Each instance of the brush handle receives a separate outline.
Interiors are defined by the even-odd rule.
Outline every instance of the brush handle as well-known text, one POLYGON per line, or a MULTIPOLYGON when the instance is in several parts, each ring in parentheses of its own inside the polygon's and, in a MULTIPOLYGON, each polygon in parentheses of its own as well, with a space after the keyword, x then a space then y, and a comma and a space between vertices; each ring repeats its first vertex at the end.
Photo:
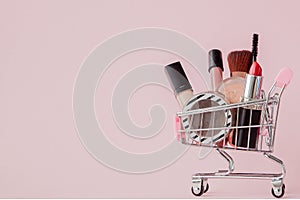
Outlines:
POLYGON ((246 76, 246 72, 236 71, 232 72, 231 73, 231 77, 240 77, 245 78, 246 76))

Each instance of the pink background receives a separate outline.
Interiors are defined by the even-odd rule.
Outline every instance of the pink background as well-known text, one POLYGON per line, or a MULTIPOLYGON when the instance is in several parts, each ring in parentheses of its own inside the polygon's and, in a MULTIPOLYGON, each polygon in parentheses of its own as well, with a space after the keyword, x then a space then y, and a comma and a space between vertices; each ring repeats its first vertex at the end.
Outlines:
MULTIPOLYGON (((57 197, 90 198, 112 197, 139 198, 145 197, 150 198, 160 197, 187 198, 192 197, 190 191, 191 175, 196 172, 214 171, 226 167, 225 162, 214 152, 204 160, 197 160, 198 149, 190 149, 185 155, 172 165, 162 170, 148 174, 136 175, 122 173, 111 169, 99 163, 83 147, 76 133, 72 109, 72 97, 73 85, 81 64, 93 48, 113 35, 133 28, 150 27, 158 27, 170 29, 180 32, 194 39, 207 50, 216 47, 222 49, 225 56, 232 49, 249 48, 251 41, 251 33, 256 32, 260 33, 259 60, 264 70, 265 81, 264 88, 268 89, 281 67, 290 66, 294 72, 294 79, 283 96, 274 154, 286 161, 287 173, 285 181, 287 189, 286 198, 300 198, 299 185, 299 177, 300 164, 298 152, 300 137, 296 128, 299 118, 300 110, 297 104, 300 100, 299 89, 299 63, 300 25, 299 2, 295 1, 228 1, 128 1, 18 1, 6 1, 0 0, 0 87, 1 98, 0 111, 0 198, 36 197, 45 198, 57 197)), ((211 198, 228 197, 253 198, 270 198, 270 181, 226 180, 211 180, 209 192, 202 197, 211 198)), ((162 145, 172 139, 172 117, 179 108, 172 94, 149 87, 136 94, 137 102, 152 94, 161 94, 156 101, 168 106, 168 124, 160 134, 162 145)), ((278 171, 279 168, 259 154, 234 152, 232 156, 238 160, 236 168, 242 171, 278 171)), ((174 61, 174 55, 144 51, 143 56, 128 56, 127 68, 152 61, 163 64, 174 61)), ((146 141, 144 145, 126 145, 116 139, 118 133, 112 131, 113 135, 107 132, 116 145, 134 152, 151 152, 160 146, 151 146, 151 141, 146 141)), ((147 124, 148 120, 139 104, 141 111, 130 108, 134 119, 140 124, 147 124)), ((204 90, 203 85, 195 83, 196 76, 190 75, 197 91, 204 90)), ((97 90, 96 98, 101 93, 109 92, 112 86, 105 91, 97 90)), ((96 104, 97 111, 101 117, 101 105, 96 104)), ((116 63, 111 70, 118 70, 116 63)), ((154 103, 149 101, 146 107, 154 103)))

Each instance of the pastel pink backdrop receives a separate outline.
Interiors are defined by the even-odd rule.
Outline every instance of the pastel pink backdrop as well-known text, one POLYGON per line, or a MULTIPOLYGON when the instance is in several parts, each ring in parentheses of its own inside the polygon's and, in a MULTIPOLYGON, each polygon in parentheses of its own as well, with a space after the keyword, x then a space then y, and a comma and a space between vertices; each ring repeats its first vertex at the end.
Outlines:
MULTIPOLYGON (((290 198, 300 197, 299 186, 299 177, 300 164, 298 152, 300 137, 297 129, 300 113, 298 105, 300 101, 299 88, 300 83, 299 54, 300 35, 298 1, 223 1, 128 1, 28 1, 6 1, 0 0, 0 90, 1 94, 0 115, 0 198, 51 198, 55 197, 90 198, 110 198, 114 197, 133 198, 187 198, 192 197, 190 191, 191 175, 196 172, 212 171, 226 167, 225 162, 214 152, 204 160, 197 160, 198 149, 192 148, 181 158, 169 167, 149 174, 135 175, 118 172, 99 163, 83 147, 76 132, 72 109, 72 93, 75 79, 81 64, 93 48, 111 36, 130 29, 145 27, 160 27, 177 31, 192 38, 208 50, 216 47, 222 49, 225 56, 232 49, 249 48, 251 33, 256 32, 260 33, 259 60, 264 70, 265 81, 264 88, 268 89, 277 73, 283 67, 290 66, 294 72, 294 78, 283 95, 275 150, 275 154, 286 162, 287 174, 285 181, 287 187, 286 196, 290 198)), ((271 198, 269 181, 230 180, 211 180, 209 192, 202 198, 257 198, 271 198)), ((155 101, 168 106, 173 113, 168 113, 168 123, 159 136, 161 144, 166 144, 172 137, 172 116, 179 108, 172 94, 162 89, 156 89, 149 86, 138 92, 134 98, 139 102, 152 94, 159 98, 155 101)), ((238 160, 236 168, 242 171, 248 170, 267 172, 281 170, 259 154, 234 152, 233 156, 238 160)), ((135 65, 153 62, 164 64, 174 61, 177 57, 170 54, 153 51, 144 51, 129 56, 125 62, 129 70, 135 65)), ((144 140, 145 146, 139 144, 127 146, 119 140, 117 129, 108 123, 106 135, 118 146, 134 152, 150 152, 161 146, 151 146, 144 140)), ((140 111, 130 105, 130 111, 135 121, 143 126, 149 122, 142 104, 136 104, 140 111)), ((196 84, 197 76, 189 74, 196 91, 204 90, 203 83, 196 84)), ((109 94, 113 84, 104 90, 97 89, 96 100, 101 98, 101 94, 109 94)), ((118 77, 106 77, 106 81, 116 84, 118 77)), ((101 118, 101 105, 96 102, 97 115, 101 118)), ((111 67, 112 72, 118 73, 118 62, 111 67)), ((123 135, 124 141, 135 144, 123 135)), ((154 102, 146 101, 146 106, 154 102)), ((228 75, 227 68, 224 74, 228 75)))

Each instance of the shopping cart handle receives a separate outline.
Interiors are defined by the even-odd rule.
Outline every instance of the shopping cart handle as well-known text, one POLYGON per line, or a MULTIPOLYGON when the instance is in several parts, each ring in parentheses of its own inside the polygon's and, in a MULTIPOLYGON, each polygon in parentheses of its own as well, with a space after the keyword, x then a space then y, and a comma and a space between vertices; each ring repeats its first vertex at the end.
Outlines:
POLYGON ((290 68, 286 67, 286 68, 281 69, 279 73, 278 74, 275 79, 276 83, 276 87, 282 88, 283 86, 287 86, 290 82, 292 78, 293 74, 293 72, 290 68))

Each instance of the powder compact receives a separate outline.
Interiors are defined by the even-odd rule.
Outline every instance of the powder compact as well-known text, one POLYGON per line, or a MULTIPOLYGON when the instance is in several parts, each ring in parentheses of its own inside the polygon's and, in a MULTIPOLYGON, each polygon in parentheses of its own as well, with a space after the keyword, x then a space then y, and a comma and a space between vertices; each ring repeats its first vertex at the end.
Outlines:
MULTIPOLYGON (((232 123, 232 114, 230 109, 225 110, 221 109, 218 111, 199 113, 193 115, 189 114, 181 117, 182 125, 185 130, 190 130, 188 132, 191 139, 198 143, 207 144, 214 144, 224 139, 228 135, 229 129, 225 127, 231 127, 232 123)), ((225 99, 224 95, 216 92, 204 92, 199 94, 194 95, 187 103, 183 110, 184 113, 194 110, 208 108, 218 106, 222 106, 229 105, 225 99)))

